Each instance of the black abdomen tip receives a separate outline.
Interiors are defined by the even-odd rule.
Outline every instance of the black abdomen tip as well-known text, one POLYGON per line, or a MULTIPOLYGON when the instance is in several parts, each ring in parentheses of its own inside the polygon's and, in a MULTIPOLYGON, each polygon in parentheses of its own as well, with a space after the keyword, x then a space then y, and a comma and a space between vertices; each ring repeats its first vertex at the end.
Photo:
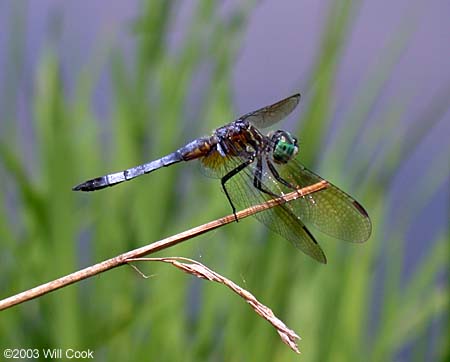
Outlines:
POLYGON ((104 177, 100 177, 95 179, 89 180, 73 187, 72 190, 75 191, 84 191, 86 192, 99 190, 109 186, 105 181, 104 177))

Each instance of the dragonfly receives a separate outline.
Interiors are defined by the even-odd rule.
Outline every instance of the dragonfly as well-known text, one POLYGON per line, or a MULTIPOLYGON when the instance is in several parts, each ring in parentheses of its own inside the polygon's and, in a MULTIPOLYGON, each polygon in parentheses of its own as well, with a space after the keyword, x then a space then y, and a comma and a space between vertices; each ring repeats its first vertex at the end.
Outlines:
MULTIPOLYGON (((325 180, 301 164, 296 158, 299 151, 299 144, 297 138, 287 131, 277 130, 264 134, 259 130, 272 126, 286 117, 296 108, 300 100, 300 94, 296 94, 270 105, 244 115, 234 121, 216 129, 211 135, 193 140, 177 150, 163 157, 147 163, 121 171, 92 179, 73 187, 73 191, 93 191, 103 189, 180 162, 199 159, 207 174, 220 179, 222 188, 234 214, 237 207, 244 208, 259 204, 325 180)), ((328 261, 321 247, 306 225, 314 227, 324 233, 341 240, 358 243, 366 241, 370 236, 372 227, 369 215, 360 203, 340 189, 327 181, 328 187, 317 192, 302 196, 295 200, 279 204, 255 215, 260 222, 289 241, 297 248, 314 259, 324 264, 328 261)))

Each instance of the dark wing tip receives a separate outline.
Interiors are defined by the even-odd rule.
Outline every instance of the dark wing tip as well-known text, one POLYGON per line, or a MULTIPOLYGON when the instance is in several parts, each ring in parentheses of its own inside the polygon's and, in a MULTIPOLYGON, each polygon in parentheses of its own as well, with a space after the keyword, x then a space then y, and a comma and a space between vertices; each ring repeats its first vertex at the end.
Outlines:
POLYGON ((372 232, 372 226, 370 218, 367 212, 361 204, 355 200, 354 199, 353 204, 355 208, 359 213, 361 215, 365 218, 361 220, 363 222, 364 226, 364 233, 360 238, 359 240, 354 240, 357 242, 364 242, 368 240, 369 239, 372 232))
POLYGON ((297 93, 288 98, 291 99, 295 99, 295 105, 293 109, 295 109, 299 103, 301 98, 301 94, 299 93, 297 93))
POLYGON ((303 229, 305 232, 310 238, 317 246, 318 248, 312 253, 307 254, 312 257, 317 261, 323 264, 327 264, 327 259, 322 249, 318 243, 314 236, 308 229, 306 226, 303 226, 303 229))
POLYGON ((354 199, 353 204, 355 207, 360 213, 361 214, 367 218, 369 218, 369 216, 367 212, 361 204, 355 200, 354 199))
POLYGON ((295 99, 295 105, 294 109, 299 103, 301 98, 301 94, 300 93, 296 93, 285 99, 286 100, 291 100, 295 99))

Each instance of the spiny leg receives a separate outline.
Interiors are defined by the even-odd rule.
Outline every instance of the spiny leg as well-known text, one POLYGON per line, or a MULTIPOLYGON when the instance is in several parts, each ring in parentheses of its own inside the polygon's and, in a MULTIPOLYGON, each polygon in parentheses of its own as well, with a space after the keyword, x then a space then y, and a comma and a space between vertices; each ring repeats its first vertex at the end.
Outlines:
POLYGON ((278 172, 274 166, 270 161, 270 160, 266 158, 266 161, 269 168, 272 174, 276 180, 285 186, 291 189, 295 190, 298 188, 297 186, 292 184, 281 177, 278 172))
POLYGON ((278 195, 269 190, 264 188, 261 182, 262 176, 262 159, 259 155, 259 157, 257 157, 257 163, 254 176, 253 184, 258 190, 271 196, 277 198, 281 196, 279 195, 278 195))
POLYGON ((254 156, 252 155, 244 162, 229 172, 221 178, 221 181, 222 187, 227 198, 232 208, 233 213, 237 223, 238 219, 236 215, 236 209, 226 188, 225 183, 234 176, 247 167, 254 161, 254 156))

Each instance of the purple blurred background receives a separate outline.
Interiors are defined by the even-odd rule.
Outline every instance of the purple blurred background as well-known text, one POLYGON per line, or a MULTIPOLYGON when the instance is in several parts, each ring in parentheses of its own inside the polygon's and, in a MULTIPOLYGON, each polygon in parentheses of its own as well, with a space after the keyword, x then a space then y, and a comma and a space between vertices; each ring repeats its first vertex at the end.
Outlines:
MULTIPOLYGON (((350 104, 360 83, 364 81, 369 69, 379 63, 390 40, 408 22, 413 24, 412 36, 407 49, 396 67, 394 76, 390 78, 383 99, 407 93, 414 97, 409 109, 414 113, 419 111, 432 97, 442 84, 450 81, 450 72, 448 64, 450 59, 450 3, 444 0, 418 1, 397 0, 393 1, 364 1, 358 9, 349 36, 340 69, 336 90, 336 102, 338 110, 350 104)), ((251 16, 249 25, 246 31, 234 75, 235 96, 238 114, 263 104, 267 104, 295 90, 299 81, 296 75, 301 74, 306 79, 319 44, 329 2, 319 1, 283 1, 268 0, 260 2, 251 16)), ((65 62, 65 69, 72 71, 74 76, 107 42, 126 48, 132 46, 131 26, 137 10, 137 2, 109 1, 107 8, 104 1, 74 1, 42 0, 38 2, 6 1, 0 3, 0 49, 8 49, 7 42, 14 38, 13 29, 13 7, 25 12, 27 73, 31 76, 45 44, 51 17, 55 15, 62 16, 61 56, 65 62)), ((174 42, 182 31, 194 1, 182 1, 174 26, 174 42)), ((5 61, 8 55, 0 51, 0 79, 4 80, 5 61)), ((233 1, 223 1, 224 7, 232 6, 233 1)))
MULTIPOLYGON (((407 102, 408 110, 403 120, 404 127, 408 127, 443 88, 450 86, 450 2, 445 0, 417 1, 400 0, 363 1, 357 9, 340 66, 334 95, 336 108, 332 116, 337 124, 353 105, 371 70, 382 62, 388 52, 389 44, 398 33, 409 26, 411 37, 406 48, 385 85, 383 94, 377 101, 377 108, 372 110, 371 117, 375 122, 379 109, 396 99, 407 102)), ((267 0, 259 3, 252 14, 244 37, 233 77, 236 115, 273 102, 299 90, 307 100, 309 89, 298 89, 299 84, 306 84, 320 44, 321 35, 330 1, 283 1, 267 0)), ((61 45, 60 54, 69 91, 81 69, 102 49, 112 45, 131 50, 134 42, 131 33, 132 21, 137 14, 137 2, 111 1, 73 1, 41 0, 32 2, 6 1, 0 2, 0 82, 6 83, 5 65, 9 56, 5 50, 12 48, 7 44, 15 39, 14 12, 26 12, 24 19, 26 72, 18 86, 22 99, 14 100, 23 106, 32 93, 32 85, 36 67, 48 39, 49 29, 52 17, 61 16, 61 45)), ((450 133, 450 115, 449 111, 411 158, 400 170, 390 194, 399 206, 392 209, 393 220, 401 213, 402 201, 416 191, 413 179, 448 142, 450 133)), ((423 242, 430 234, 448 225, 448 207, 449 191, 447 183, 433 198, 411 230, 410 257, 412 267, 426 247, 423 242)), ((96 91, 95 108, 101 118, 107 118, 111 97, 108 78, 105 73, 96 91)), ((194 1, 179 2, 181 6, 173 25, 173 43, 180 39, 194 1)), ((19 107, 25 124, 30 121, 28 109, 19 107)), ((223 1, 224 11, 234 2, 223 1)), ((5 94, 0 94, 1 98, 6 99, 5 94)))

